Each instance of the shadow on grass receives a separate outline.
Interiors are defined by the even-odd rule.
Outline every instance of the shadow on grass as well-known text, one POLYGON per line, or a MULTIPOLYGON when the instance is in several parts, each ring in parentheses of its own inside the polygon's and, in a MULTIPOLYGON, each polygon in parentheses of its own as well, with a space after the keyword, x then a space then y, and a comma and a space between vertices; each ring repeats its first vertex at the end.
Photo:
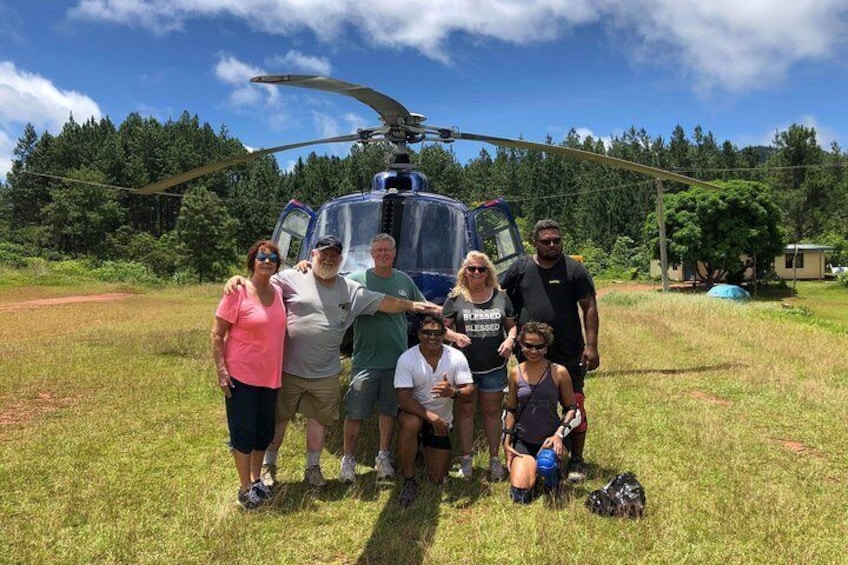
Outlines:
POLYGON ((586 379, 607 378, 611 377, 632 376, 647 374, 657 374, 672 375, 696 373, 703 373, 726 370, 747 368, 748 365, 740 363, 722 363, 713 365, 704 365, 691 367, 667 368, 628 369, 607 371, 603 370, 596 372, 587 374, 586 379))
POLYGON ((448 503, 459 509, 467 508, 475 504, 479 498, 490 494, 489 486, 478 477, 469 481, 450 478, 442 485, 435 485, 429 482, 424 475, 423 470, 419 467, 417 477, 420 487, 419 496, 413 504, 407 508, 401 508, 397 500, 402 486, 402 480, 398 479, 392 490, 391 498, 383 508, 373 527, 372 533, 356 563, 362 565, 389 563, 403 563, 416 564, 423 563, 426 559, 437 528, 441 504, 448 503))

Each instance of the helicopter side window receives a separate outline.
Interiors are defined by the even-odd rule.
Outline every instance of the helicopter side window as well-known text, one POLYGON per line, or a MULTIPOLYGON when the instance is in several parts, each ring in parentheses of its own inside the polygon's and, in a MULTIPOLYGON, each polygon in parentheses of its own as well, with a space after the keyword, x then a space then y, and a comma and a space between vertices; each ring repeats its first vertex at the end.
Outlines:
POLYGON ((285 217, 276 243, 280 249, 283 265, 291 266, 296 263, 307 232, 310 220, 309 216, 304 212, 300 210, 294 210, 285 217))
POLYGON ((407 199, 403 214, 402 231, 398 245, 399 251, 397 261, 399 269, 408 272, 424 272, 454 274, 461 263, 465 249, 465 228, 463 215, 461 211, 440 201, 407 199))
POLYGON ((346 273, 367 269, 371 267, 373 263, 370 253, 370 241, 380 230, 380 218, 381 204, 379 200, 369 201, 349 201, 339 202, 323 209, 319 213, 317 225, 317 238, 330 234, 338 236, 342 240, 344 248, 343 259, 340 271, 346 273))
POLYGON ((487 254, 495 265, 497 273, 500 274, 505 271, 516 257, 523 251, 517 247, 510 231, 511 227, 510 222, 502 211, 496 208, 489 208, 477 213, 475 220, 475 229, 482 247, 481 251, 487 254))

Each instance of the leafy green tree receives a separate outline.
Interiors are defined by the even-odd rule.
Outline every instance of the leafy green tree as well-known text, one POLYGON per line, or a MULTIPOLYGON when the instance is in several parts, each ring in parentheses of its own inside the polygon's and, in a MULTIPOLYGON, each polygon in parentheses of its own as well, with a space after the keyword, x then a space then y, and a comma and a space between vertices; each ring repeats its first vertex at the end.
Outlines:
MULTIPOLYGON (((669 258, 675 264, 682 263, 693 268, 700 263, 704 268, 697 268, 697 276, 709 286, 729 273, 737 273, 745 270, 744 256, 757 262, 758 274, 773 263, 774 257, 781 253, 785 244, 785 233, 780 224, 780 210, 772 200, 766 187, 759 183, 747 181, 719 182, 724 190, 711 190, 695 187, 666 197, 665 202, 669 258)), ((652 212, 646 222, 646 229, 657 259, 658 255, 656 216, 652 212)))
POLYGON ((463 171, 462 166, 457 162, 456 157, 452 150, 445 149, 442 144, 432 144, 424 146, 418 155, 418 161, 420 165, 420 169, 428 178, 432 191, 453 197, 461 196, 463 171))
POLYGON ((775 167, 769 177, 769 182, 774 188, 775 199, 783 211, 789 234, 795 243, 822 232, 823 222, 831 197, 831 184, 827 174, 820 166, 824 163, 825 153, 817 143, 815 129, 793 123, 786 131, 778 132, 773 141, 777 151, 769 160, 769 166, 775 167))
MULTIPOLYGON (((43 211, 53 245, 58 251, 76 256, 90 254, 99 255, 103 250, 107 235, 117 228, 123 220, 123 209, 118 202, 114 189, 70 181, 61 181, 54 185, 50 192, 52 202, 46 205, 43 211)), ((66 172, 68 177, 92 183, 104 183, 105 179, 101 173, 85 168, 66 172)))
POLYGON ((238 222, 231 217, 218 196, 202 187, 198 186, 188 191, 183 199, 176 225, 176 236, 182 251, 182 263, 196 274, 199 282, 211 280, 224 276, 235 261, 235 238, 238 222))

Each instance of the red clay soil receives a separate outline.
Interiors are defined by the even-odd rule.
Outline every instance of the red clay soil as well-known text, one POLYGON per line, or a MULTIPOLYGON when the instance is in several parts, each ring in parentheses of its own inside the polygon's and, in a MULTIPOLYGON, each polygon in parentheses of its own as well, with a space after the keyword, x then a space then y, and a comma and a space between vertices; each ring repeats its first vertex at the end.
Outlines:
POLYGON ((16 311, 46 306, 51 306, 76 303, 91 302, 102 302, 113 301, 127 298, 134 295, 131 293, 105 293, 102 294, 75 296, 23 301, 0 304, 0 311, 16 311))

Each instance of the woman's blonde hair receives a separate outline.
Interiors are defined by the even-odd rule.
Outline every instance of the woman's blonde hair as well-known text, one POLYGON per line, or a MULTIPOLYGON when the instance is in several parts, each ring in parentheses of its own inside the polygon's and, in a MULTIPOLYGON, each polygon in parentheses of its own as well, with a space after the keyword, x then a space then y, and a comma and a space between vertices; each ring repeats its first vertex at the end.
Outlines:
POLYGON ((492 288, 496 292, 501 290, 495 270, 494 264, 486 254, 480 251, 472 250, 466 256, 457 274, 456 284, 449 294, 449 297, 454 298, 461 296, 470 301, 471 300, 466 277, 468 264, 472 260, 479 259, 483 260, 487 268, 486 287, 492 288))

